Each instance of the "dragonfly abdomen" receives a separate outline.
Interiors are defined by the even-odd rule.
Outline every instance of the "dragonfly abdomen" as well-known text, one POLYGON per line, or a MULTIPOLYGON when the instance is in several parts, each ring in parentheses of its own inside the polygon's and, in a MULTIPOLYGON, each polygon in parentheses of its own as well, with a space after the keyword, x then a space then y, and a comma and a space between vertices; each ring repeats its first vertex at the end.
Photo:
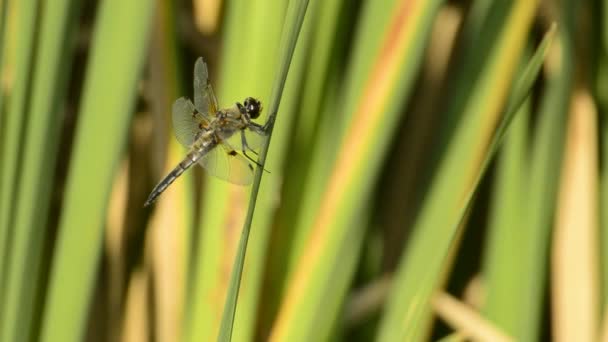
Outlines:
POLYGON ((210 146, 206 146, 207 148, 191 151, 165 178, 158 183, 149 196, 144 205, 146 207, 152 204, 166 189, 170 185, 185 171, 202 157, 208 150, 210 146))

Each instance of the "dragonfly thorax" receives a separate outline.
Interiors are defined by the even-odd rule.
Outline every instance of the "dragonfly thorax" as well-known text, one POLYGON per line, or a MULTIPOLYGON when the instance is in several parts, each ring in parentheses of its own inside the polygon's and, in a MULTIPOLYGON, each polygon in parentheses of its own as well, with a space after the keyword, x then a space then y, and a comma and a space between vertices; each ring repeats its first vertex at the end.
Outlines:
POLYGON ((240 108, 237 103, 234 107, 222 110, 217 113, 216 119, 212 121, 211 125, 211 129, 217 134, 219 138, 223 140, 228 138, 238 131, 247 128, 247 120, 243 117, 247 114, 242 114, 240 108))

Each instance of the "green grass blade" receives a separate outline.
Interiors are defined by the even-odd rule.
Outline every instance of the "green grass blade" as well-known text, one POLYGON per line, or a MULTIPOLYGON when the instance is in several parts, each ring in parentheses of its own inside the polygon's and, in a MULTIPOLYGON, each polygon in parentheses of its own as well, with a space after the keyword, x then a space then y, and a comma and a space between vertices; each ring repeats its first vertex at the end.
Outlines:
MULTIPOLYGON (((356 80, 357 72, 349 71, 350 65, 370 67, 370 58, 363 58, 364 53, 354 53, 354 60, 345 65, 344 61, 348 61, 351 57, 349 42, 352 38, 347 35, 349 28, 355 26, 358 32, 354 36, 355 44, 370 49, 375 49, 380 40, 375 36, 368 40, 363 37, 370 29, 370 25, 358 23, 360 15, 365 23, 377 18, 382 22, 386 16, 384 12, 377 13, 364 9, 359 13, 346 2, 336 2, 324 1, 320 9, 318 31, 315 40, 314 55, 311 59, 300 110, 289 163, 286 164, 285 183, 282 196, 284 203, 279 209, 276 229, 278 237, 273 248, 276 253, 269 272, 281 272, 278 293, 282 293, 296 266, 306 243, 332 168, 331 161, 335 160, 346 124, 352 112, 344 110, 343 106, 348 104, 344 95, 353 96, 355 87, 365 80, 356 80)), ((392 8, 382 3, 377 6, 367 5, 371 7, 384 7, 387 12, 392 8)), ((280 302, 281 298, 274 297, 275 302, 280 302)), ((380 29, 379 25, 373 25, 373 29, 380 29)))
MULTIPOLYGON (((296 182, 302 182, 302 187, 306 189, 296 203, 299 212, 295 224, 290 214, 289 230, 293 224, 295 228, 293 240, 290 247, 289 260, 289 273, 295 269, 308 240, 317 214, 322 197, 326 191, 327 182, 332 170, 332 163, 328 162, 336 159, 346 127, 356 109, 360 104, 357 100, 362 92, 377 51, 381 49, 382 39, 386 29, 386 25, 378 25, 379 21, 383 23, 389 21, 395 6, 395 1, 369 2, 364 3, 360 13, 361 19, 352 23, 357 29, 354 40, 356 50, 348 54, 345 47, 336 44, 346 44, 338 41, 334 44, 326 82, 328 88, 319 106, 320 116, 315 141, 310 141, 303 147, 311 150, 310 160, 306 177, 303 182, 299 178, 296 182), (347 69, 342 71, 344 60, 350 60, 347 69)), ((339 32, 335 39, 350 40, 339 32)), ((342 15, 351 16, 357 15, 344 9, 342 15)), ((300 116, 310 115, 310 113, 302 112, 300 116)), ((343 26, 337 30, 347 30, 343 26)))
MULTIPOLYGON (((527 175, 522 184, 524 191, 520 202, 525 198, 526 206, 520 208, 520 215, 511 214, 511 220, 521 220, 520 224, 501 222, 508 226, 503 234, 510 234, 497 244, 501 247, 488 247, 494 254, 503 253, 501 265, 502 270, 495 270, 507 277, 500 276, 500 284, 488 284, 488 294, 487 313, 507 332, 518 340, 535 340, 539 333, 539 325, 544 297, 545 272, 548 246, 556 199, 564 132, 572 74, 572 60, 569 39, 564 33, 569 30, 568 22, 563 22, 558 34, 560 41, 551 59, 552 61, 561 60, 561 64, 548 63, 549 71, 546 92, 541 103, 539 118, 528 164, 522 171, 527 175), (509 244, 517 245, 518 255, 513 255, 512 250, 507 248, 509 244), (512 298, 527 298, 520 302, 513 302, 512 298)), ((505 196, 515 196, 517 185, 511 184, 505 196)), ((500 202, 501 210, 508 210, 510 200, 503 198, 504 203, 500 202)), ((528 131, 520 133, 527 135, 528 131)), ((511 172, 518 173, 513 168, 511 172)))
POLYGON ((455 342, 494 329, 479 319, 449 311, 448 292, 460 298, 516 342, 578 331, 589 338, 608 337, 608 122, 608 1, 376 0, 261 0, 197 1, 191 6, 178 6, 174 0, 104 0, 93 6, 80 0, 0 0, 0 293, 0 341, 73 341, 88 339, 215 341, 328 341, 341 340, 422 341, 433 337, 455 342), (255 156, 267 172, 254 170, 255 186, 239 186, 216 178, 195 166, 169 188, 152 208, 141 207, 151 187, 186 155, 172 131, 170 105, 178 96, 192 97, 192 62, 201 55, 207 64, 222 109, 253 95, 264 105, 258 123, 273 122, 272 136, 255 156), (560 228, 577 226, 581 218, 600 225, 602 236, 581 235, 580 228, 565 238, 560 228), (600 124, 579 136, 575 119, 581 113, 600 124), (568 159, 589 157, 588 174, 569 173, 587 164, 568 159), (592 145, 570 150, 579 139, 592 145), (599 246, 600 265, 590 253, 599 246), (567 188, 584 197, 574 201, 567 188), (558 24, 541 36, 552 20, 558 24), (568 324, 582 317, 588 324, 568 324))
POLYGON ((290 2, 288 9, 283 31, 280 47, 282 54, 279 60, 279 66, 270 99, 269 113, 270 112, 269 120, 271 120, 270 133, 268 138, 260 152, 258 160, 262 167, 256 168, 256 172, 250 199, 249 206, 231 275, 229 287, 221 323, 218 341, 231 341, 237 301, 249 235, 261 180, 261 177, 272 135, 273 123, 275 120, 281 100, 289 69, 308 4, 308 0, 294 1, 290 2))
MULTIPOLYGON (((241 187, 207 176, 204 180, 203 202, 200 211, 199 236, 193 283, 194 292, 186 323, 185 341, 217 340, 230 276, 239 238, 246 213, 248 196, 251 187, 241 187)), ((258 97, 267 108, 279 55, 279 41, 288 3, 269 0, 254 1, 237 1, 230 7, 227 15, 225 49, 222 53, 222 61, 218 97, 222 107, 234 104, 226 101, 241 100, 248 96, 258 97), (242 16, 274 18, 273 25, 269 25, 263 20, 253 20, 249 26, 242 25, 242 16), (248 51, 245 59, 242 51, 248 51)), ((270 226, 257 226, 252 232, 245 264, 245 273, 251 275, 244 277, 235 319, 232 340, 252 340, 256 327, 257 297, 261 281, 265 248, 265 238, 270 226)), ((280 143, 276 132, 289 131, 289 113, 282 104, 281 115, 276 127, 270 154, 265 167, 272 172, 271 177, 265 177, 263 187, 267 186, 271 193, 276 193, 275 189, 280 183, 280 166, 274 166, 276 145, 280 143)), ((258 201, 256 218, 267 211, 263 204, 273 197, 269 195, 258 201)), ((263 123, 269 110, 265 107, 257 123, 263 123)))
POLYGON ((518 325, 512 335, 516 340, 529 341, 536 340, 541 330, 542 311, 545 298, 546 268, 560 173, 568 106, 574 73, 573 64, 573 42, 568 35, 572 28, 567 21, 561 21, 556 37, 560 44, 555 44, 555 54, 550 54, 545 92, 541 100, 538 119, 531 147, 526 206, 524 229, 527 233, 524 244, 518 250, 524 262, 520 269, 521 293, 515 294, 516 298, 524 298, 520 307, 518 325), (557 60, 561 60, 558 64, 553 64, 557 60))
MULTIPOLYGON (((9 0, 0 0, 0 75, 4 75, 6 66, 5 65, 5 59, 8 51, 10 47, 7 43, 8 39, 7 24, 9 18, 7 14, 9 0)), ((0 94, 0 136, 3 136, 4 130, 5 108, 4 110, 6 95, 4 89, 1 89, 0 94)), ((0 161, 1 159, 2 145, 2 141, 0 138, 0 161)), ((0 191, 2 190, 0 187, 0 191)))
POLYGON ((458 127, 440 165, 413 229, 413 235, 399 266, 392 292, 392 300, 388 303, 380 328, 379 341, 409 340, 416 341, 423 339, 431 321, 430 299, 435 290, 441 286, 451 262, 450 258, 458 244, 463 224, 478 184, 492 155, 496 150, 499 142, 515 111, 525 99, 541 65, 553 31, 545 38, 508 100, 507 96, 511 85, 511 78, 524 47, 528 29, 536 6, 532 2, 520 1, 513 4, 501 34, 495 38, 495 44, 489 52, 489 59, 472 89, 468 103, 463 109, 463 120, 458 127), (445 214, 437 216, 438 211, 445 214))
MULTIPOLYGON (((16 28, 14 29, 22 35, 16 46, 14 71, 16 76, 10 96, 5 124, 5 135, 0 136, 2 152, 0 156, 2 163, 0 184, 0 304, 2 304, 5 292, 8 262, 11 248, 11 236, 14 231, 12 222, 18 177, 18 172, 21 162, 20 158, 22 141, 24 140, 23 131, 28 119, 28 96, 31 87, 33 48, 35 44, 35 35, 37 24, 36 20, 38 9, 36 0, 14 1, 13 6, 17 6, 16 28)), ((0 314, 3 310, 4 304, 0 306, 0 314)))
MULTIPOLYGON (((281 204, 277 209, 276 216, 269 241, 266 274, 261 301, 264 303, 259 325, 264 337, 269 332, 277 312, 288 276, 289 266, 292 262, 290 258, 297 254, 294 249, 304 230, 294 230, 294 222, 298 222, 299 218, 306 215, 302 209, 304 197, 314 197, 317 202, 321 192, 310 187, 308 179, 311 173, 312 157, 324 152, 328 155, 335 153, 338 137, 332 129, 334 122, 342 115, 337 115, 336 104, 343 71, 341 67, 348 54, 346 29, 356 20, 355 9, 349 6, 341 0, 315 1, 310 4, 301 36, 310 40, 310 44, 299 43, 294 60, 304 59, 307 65, 301 89, 290 92, 288 84, 287 97, 288 102, 299 102, 292 127, 296 127, 286 141, 291 144, 289 150, 284 153, 290 157, 285 163, 281 193, 281 204), (322 126, 328 128, 321 133, 322 126)), ((326 174, 331 167, 330 163, 325 163, 322 173, 326 174)), ((276 149, 275 144, 272 148, 274 156, 276 149)), ((278 128, 275 132, 282 133, 278 128)))
POLYGON ((487 295, 482 310, 489 319, 507 333, 511 335, 514 331, 520 316, 518 307, 522 304, 513 300, 512 293, 522 284, 518 267, 522 264, 528 262, 520 253, 512 253, 527 239, 523 220, 525 197, 525 180, 527 167, 528 129, 529 129, 530 103, 526 102, 521 108, 508 132, 500 153, 494 194, 493 195, 489 226, 489 231, 485 250, 483 271, 485 287, 487 295))
MULTIPOLYGON (((306 230, 306 237, 301 253, 293 267, 287 290, 271 335, 272 340, 302 341, 327 339, 330 334, 329 322, 336 322, 339 318, 339 309, 353 276, 355 264, 359 258, 359 253, 367 225, 361 214, 366 208, 371 196, 371 190, 378 178, 381 165, 402 113, 400 109, 410 93, 435 16, 441 1, 419 2, 391 1, 387 2, 367 2, 362 10, 362 22, 355 41, 354 52, 348 66, 341 106, 336 107, 338 113, 345 121, 340 123, 323 121, 321 129, 329 128, 335 143, 318 146, 330 150, 337 146, 336 161, 327 178, 325 188, 312 185, 313 190, 322 189, 313 215, 300 215, 302 222, 298 222, 298 229, 306 230), (344 248, 350 248, 350 253, 344 253, 344 248)), ((322 163, 328 163, 319 156, 313 156, 314 163, 319 163, 319 167, 313 166, 315 175, 310 179, 317 182, 316 175, 322 173, 322 163)), ((332 155, 333 151, 321 156, 332 155)))
POLYGON ((13 248, 8 265, 8 279, 1 340, 9 341, 18 340, 29 340, 37 329, 33 327, 35 316, 40 311, 35 308, 37 304, 36 299, 41 288, 42 271, 41 266, 47 227, 47 220, 51 199, 51 192, 59 143, 59 134, 67 84, 72 57, 73 34, 80 8, 79 1, 62 0, 56 2, 51 6, 42 7, 40 31, 34 64, 31 91, 28 97, 30 104, 25 137, 23 144, 23 157, 17 191, 14 221, 14 238, 11 242, 13 248))
POLYGON ((268 156, 265 163, 266 169, 274 171, 260 184, 259 193, 264 195, 258 197, 252 224, 255 229, 250 235, 244 269, 245 274, 250 270, 257 270, 254 277, 251 272, 246 282, 241 282, 241 290, 237 312, 235 319, 235 329, 232 340, 239 341, 248 341, 257 327, 259 311, 269 308, 270 304, 260 298, 262 288, 266 288, 268 281, 264 279, 266 264, 273 256, 268 254, 268 248, 271 230, 276 229, 275 218, 277 209, 275 197, 267 194, 280 194, 285 181, 286 172, 281 165, 290 163, 292 156, 288 150, 290 139, 297 127, 294 123, 297 114, 298 106, 301 102, 301 88, 302 80, 305 76, 306 66, 311 54, 311 32, 314 25, 315 12, 310 10, 314 3, 308 6, 304 21, 298 39, 297 47, 294 52, 281 102, 281 115, 274 128, 272 142, 268 149, 272 151, 268 156))
POLYGON ((136 96, 137 84, 147 51, 146 46, 153 7, 153 1, 139 0, 131 1, 109 0, 100 4, 93 40, 94 44, 91 52, 74 146, 73 159, 70 167, 63 212, 59 224, 59 233, 53 261, 48 294, 43 319, 41 341, 78 341, 83 338, 97 268, 103 242, 103 231, 107 202, 116 166, 122 153, 136 96))

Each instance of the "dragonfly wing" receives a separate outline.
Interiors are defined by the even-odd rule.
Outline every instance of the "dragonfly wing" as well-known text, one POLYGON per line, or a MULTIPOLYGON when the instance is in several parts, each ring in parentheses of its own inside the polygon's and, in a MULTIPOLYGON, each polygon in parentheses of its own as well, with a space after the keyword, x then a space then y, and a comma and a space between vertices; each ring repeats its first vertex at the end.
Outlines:
POLYGON ((190 147, 197 137, 197 135, 209 127, 209 121, 197 111, 191 101, 184 97, 182 97, 174 102, 172 109, 172 117, 174 132, 178 141, 183 145, 187 147, 190 147))
POLYGON ((218 108, 217 100, 215 96, 211 85, 209 81, 208 73, 208 69, 206 64, 200 56, 195 63, 194 74, 194 105, 197 110, 204 115, 216 116, 218 108))
POLYGON ((210 151, 197 162, 206 169, 208 173, 219 178, 234 184, 241 185, 248 185, 252 183, 253 179, 253 166, 246 158, 241 155, 226 143, 222 143, 210 151))
POLYGON ((227 141, 230 146, 232 146, 240 152, 243 151, 242 133, 244 133, 247 146, 250 148, 244 151, 248 152, 252 150, 257 152, 264 142, 267 137, 248 129, 244 130, 236 133, 231 136, 227 141))

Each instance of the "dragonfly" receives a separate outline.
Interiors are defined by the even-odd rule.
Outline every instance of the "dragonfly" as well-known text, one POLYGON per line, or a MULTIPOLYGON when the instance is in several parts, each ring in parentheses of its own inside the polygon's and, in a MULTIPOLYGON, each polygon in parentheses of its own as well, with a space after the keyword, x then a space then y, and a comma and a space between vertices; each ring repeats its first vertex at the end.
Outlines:
POLYGON ((272 115, 263 126, 252 121, 258 118, 262 110, 261 102, 253 97, 248 97, 241 103, 237 102, 231 107, 220 109, 209 80, 207 64, 199 57, 195 63, 194 72, 194 103, 184 96, 176 100, 172 107, 172 119, 174 132, 178 141, 189 150, 185 158, 156 185, 143 206, 148 207, 185 171, 196 163, 203 167, 208 173, 231 183, 244 186, 252 183, 253 177, 254 165, 259 165, 250 154, 258 155, 254 150, 261 146, 267 136, 272 124, 272 115))

